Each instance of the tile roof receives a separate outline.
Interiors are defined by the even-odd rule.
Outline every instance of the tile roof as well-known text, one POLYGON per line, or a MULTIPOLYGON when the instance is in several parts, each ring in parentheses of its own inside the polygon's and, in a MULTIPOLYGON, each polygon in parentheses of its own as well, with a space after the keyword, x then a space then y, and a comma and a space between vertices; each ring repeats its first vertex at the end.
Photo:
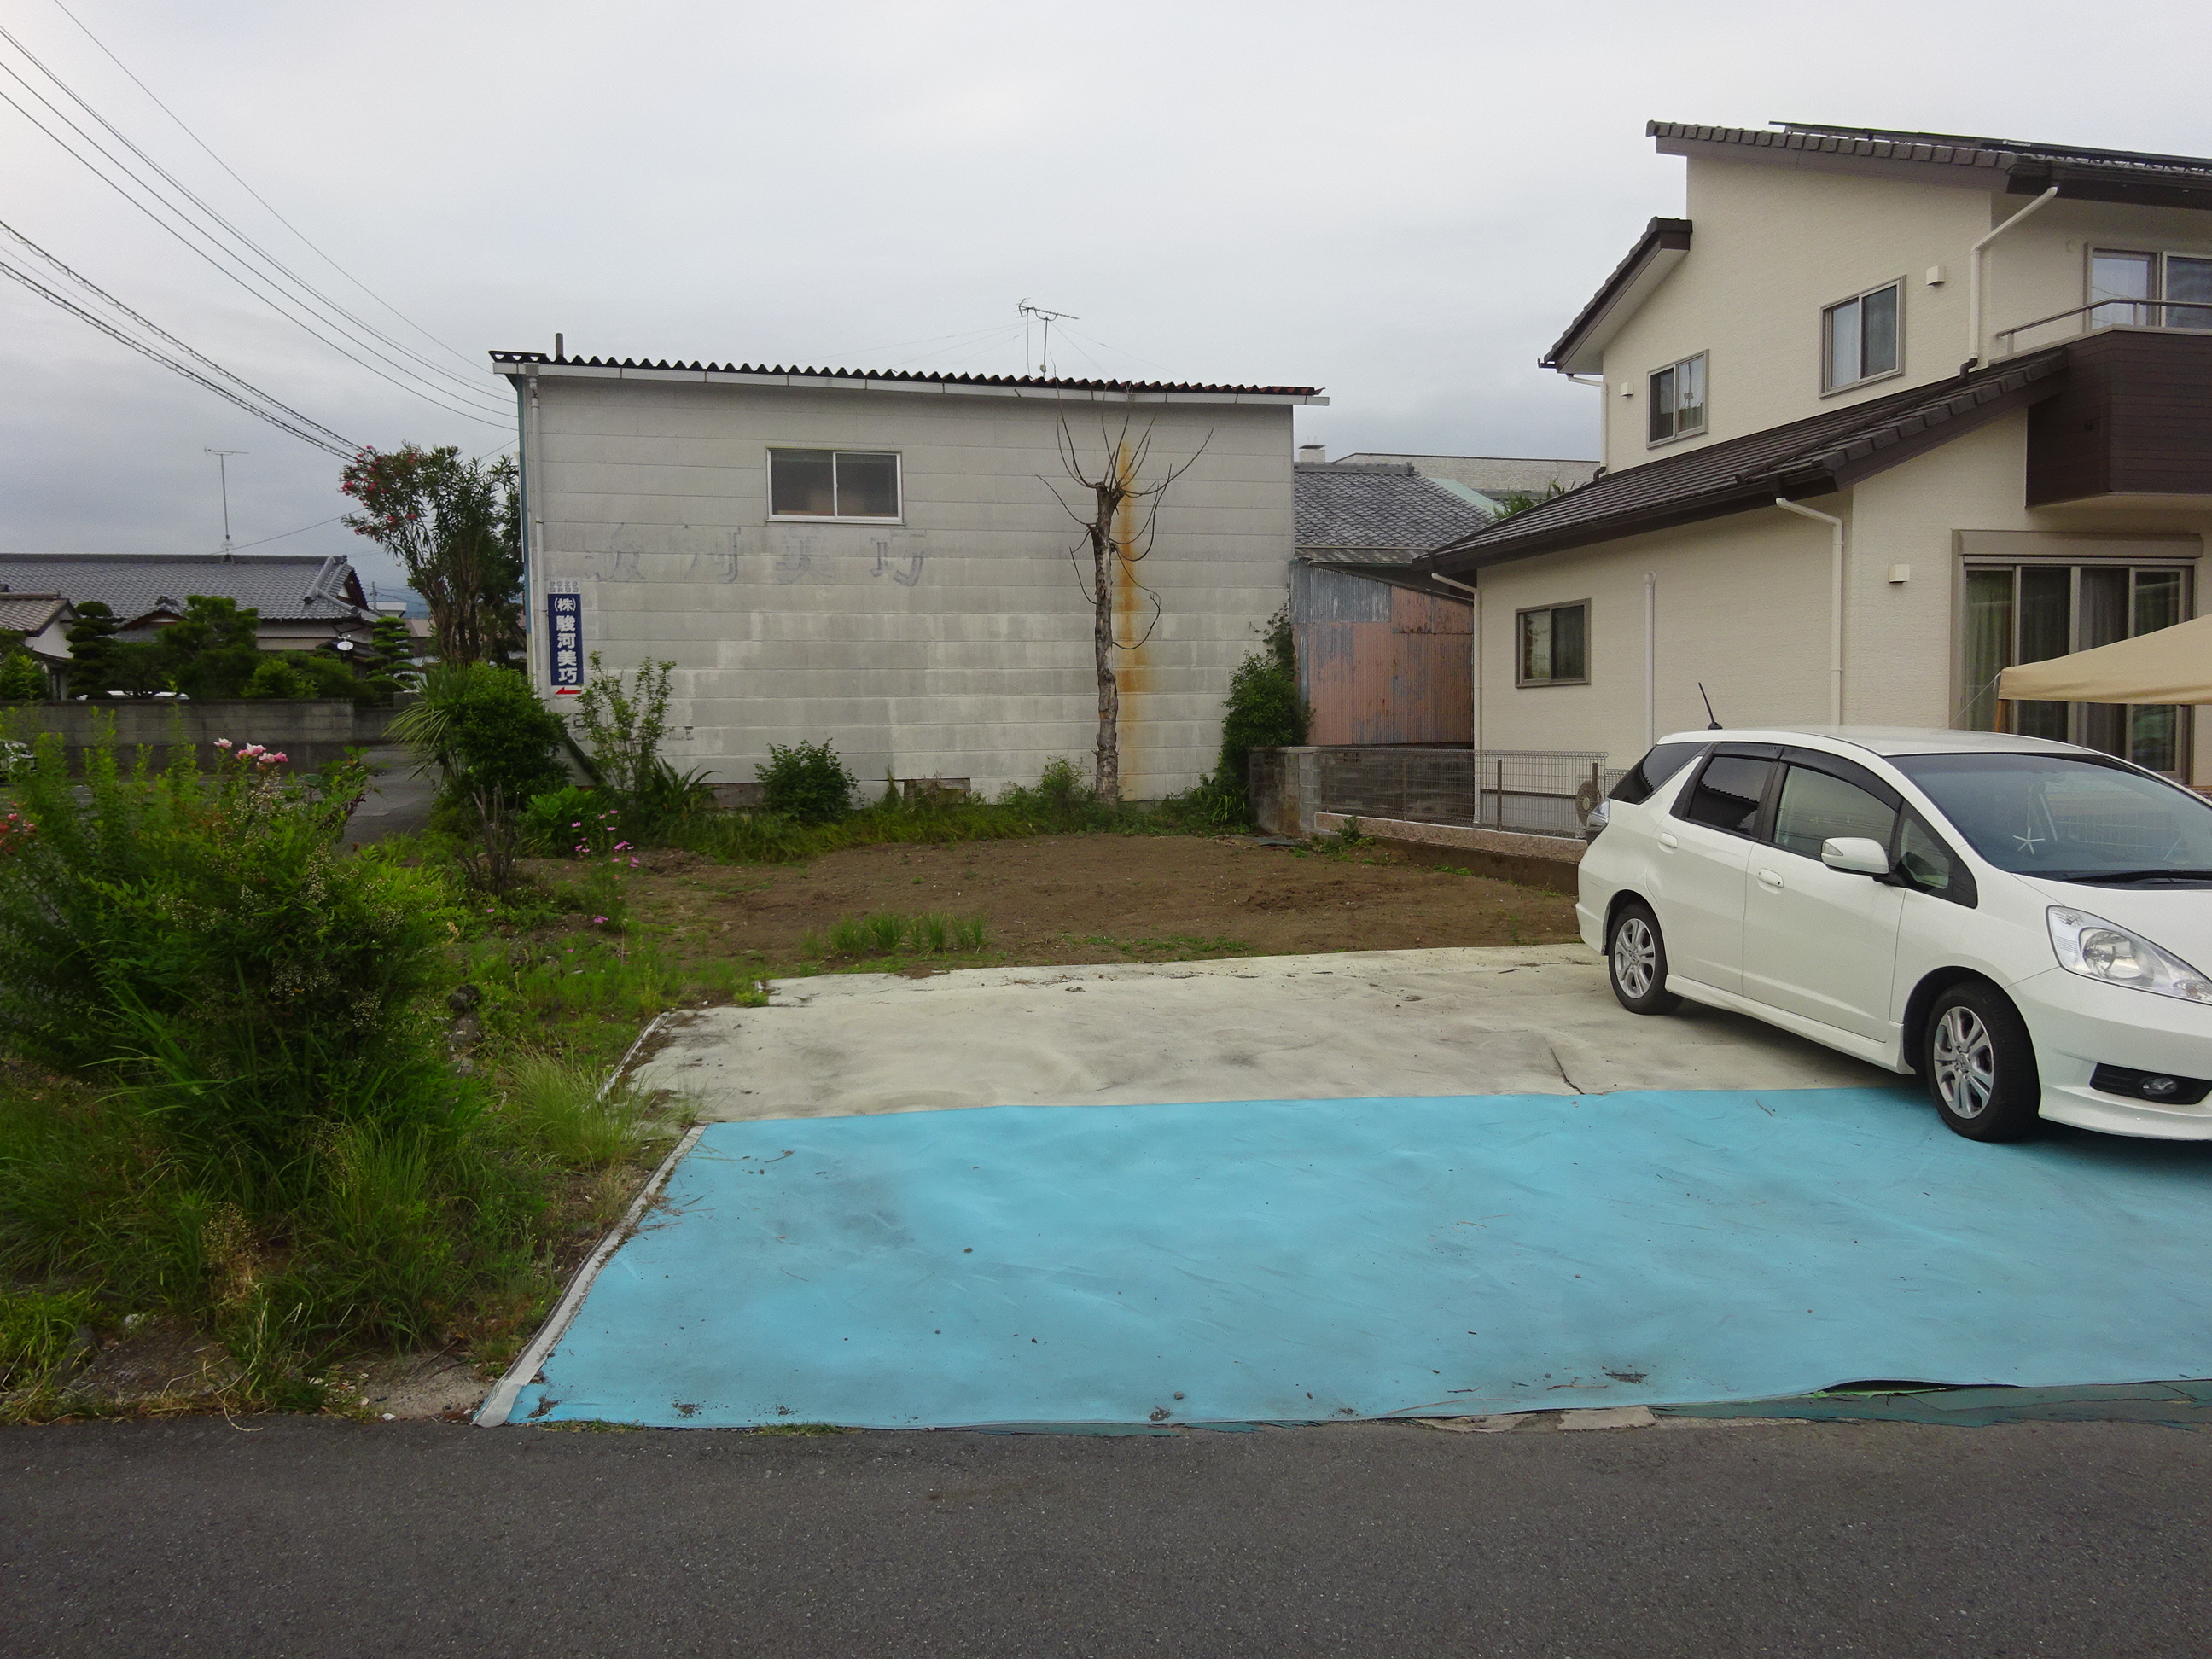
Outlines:
POLYGON ((1724 441, 1709 444, 1615 472, 1493 525, 1421 559, 1417 568, 1453 574, 1548 550, 1585 545, 1768 505, 1778 495, 1794 499, 1829 493, 2058 390, 2068 357, 2062 347, 1724 441))
POLYGON ((1653 120, 1646 127, 1662 153, 1685 153, 1687 146, 1725 146, 1772 153, 1771 159, 1804 164, 1912 169, 1932 167, 1979 170, 1990 175, 1990 188, 2033 195, 2056 185, 2063 197, 2212 209, 2212 159, 1967 136, 1813 124, 1779 124, 1771 129, 1738 129, 1653 120))
POLYGON ((1300 556, 1323 562, 1397 564, 1468 535, 1490 522, 1491 514, 1462 495, 1420 475, 1412 464, 1297 463, 1294 467, 1295 539, 1300 556))
POLYGON ((93 600, 108 605, 118 619, 128 622, 159 609, 180 610, 193 593, 234 599, 241 608, 256 608, 263 622, 374 620, 349 562, 341 557, 291 555, 42 555, 0 553, 0 592, 58 592, 77 604, 93 600))
POLYGON ((38 633, 52 623, 58 614, 69 608, 70 600, 57 592, 0 592, 0 630, 27 635, 38 633))
POLYGON ((901 370, 867 370, 629 359, 560 357, 538 352, 495 351, 489 354, 498 373, 511 373, 534 364, 545 367, 670 372, 789 380, 846 380, 878 383, 1090 392, 1229 395, 1310 398, 1319 394, 1321 387, 1283 385, 1249 385, 1097 380, 901 370))

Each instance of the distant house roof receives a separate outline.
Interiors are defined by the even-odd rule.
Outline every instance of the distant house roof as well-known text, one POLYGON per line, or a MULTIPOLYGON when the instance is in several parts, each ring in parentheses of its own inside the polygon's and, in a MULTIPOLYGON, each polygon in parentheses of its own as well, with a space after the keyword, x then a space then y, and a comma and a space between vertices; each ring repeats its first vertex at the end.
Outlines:
POLYGON ((2056 186, 2062 198, 2212 210, 2212 159, 1961 135, 1788 122, 1769 129, 1738 129, 1653 120, 1646 127, 1661 154, 1705 155, 1820 169, 1884 174, 2013 194, 2036 195, 2056 186))
POLYGON ((0 630, 27 637, 35 636, 58 620, 65 620, 73 614, 70 599, 58 592, 0 592, 0 630))
POLYGON ((1548 551, 1586 545, 1771 505, 1778 495, 1796 500, 1832 492, 2056 392, 2063 383, 2067 352, 2061 347, 1962 375, 1603 475, 1595 482, 1482 529, 1419 561, 1415 568, 1461 577, 1490 565, 1548 551))
POLYGON ((374 622, 357 575, 345 558, 289 555, 41 555, 0 553, 0 598, 37 592, 58 592, 78 605, 94 600, 107 605, 125 623, 159 611, 181 612, 191 595, 226 598, 258 611, 262 623, 374 622))
POLYGON ((975 374, 763 366, 642 360, 558 357, 538 352, 495 351, 489 353, 496 373, 519 377, 626 379, 717 384, 782 385, 869 391, 956 392, 1014 397, 1047 395, 1093 398, 1193 399, 1326 404, 1319 386, 1190 383, 990 375, 975 374))
POLYGON ((1461 600, 1465 595, 1411 569, 1415 557, 1462 538, 1491 522, 1492 513, 1461 490, 1423 477, 1409 464, 1366 465, 1340 463, 1298 463, 1293 467, 1297 556, 1304 562, 1461 600))
POLYGON ((1357 452, 1337 458, 1341 465, 1408 465, 1425 477, 1457 483, 1493 499, 1514 492, 1541 493, 1556 483, 1565 488, 1587 483, 1599 467, 1598 460, 1583 459, 1486 456, 1405 453, 1357 452))

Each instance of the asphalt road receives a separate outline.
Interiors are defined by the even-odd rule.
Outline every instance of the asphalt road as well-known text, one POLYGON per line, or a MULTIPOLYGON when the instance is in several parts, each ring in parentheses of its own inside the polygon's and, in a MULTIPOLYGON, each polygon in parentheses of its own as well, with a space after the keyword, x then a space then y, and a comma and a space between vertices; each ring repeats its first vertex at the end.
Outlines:
POLYGON ((0 1431, 0 1644, 10 1656, 815 1655, 1425 1655, 1720 1659, 1723 1656, 2202 1656, 2212 1644, 2212 1594, 2203 1566, 2212 1521, 2212 1437, 2130 1425, 2040 1424, 1972 1431, 1871 1424, 1738 1425, 1457 1437, 1401 1425, 1121 1439, 942 1432, 775 1438, 707 1431, 593 1433, 289 1419, 210 1420, 0 1431))

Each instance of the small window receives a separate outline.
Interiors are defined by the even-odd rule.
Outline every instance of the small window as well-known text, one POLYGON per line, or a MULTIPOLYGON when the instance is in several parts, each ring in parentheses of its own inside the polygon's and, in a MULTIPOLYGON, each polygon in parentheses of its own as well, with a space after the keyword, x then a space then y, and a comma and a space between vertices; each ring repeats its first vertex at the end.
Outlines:
POLYGON ((1706 356, 1700 354, 1657 371, 1650 376, 1649 440, 1654 444, 1705 431, 1706 426, 1706 356))
POLYGON ((1824 389, 1832 391, 1894 373, 1899 367, 1899 283, 1893 283, 1827 308, 1823 314, 1824 389))
POLYGON ((1791 765, 1779 798, 1771 840, 1779 848, 1809 859, 1819 860, 1824 842, 1830 838, 1863 837, 1888 847, 1896 818, 1895 808, 1856 784, 1819 770, 1791 765))
POLYGON ((1691 789, 1687 803, 1678 803, 1676 812, 1686 820, 1734 834, 1753 835, 1775 763, 1767 759, 1723 754, 1710 759, 1691 789))
POLYGON ((1894 866, 1897 877, 1908 887, 1971 908, 1977 908, 1978 890, 1971 873, 1954 852, 1915 814, 1907 810, 1904 817, 1894 866))
POLYGON ((1588 604, 1581 603, 1522 611, 1517 613, 1518 646, 1516 684, 1522 685, 1588 683, 1588 604))
POLYGON ((1657 744, 1624 775, 1611 792, 1610 799, 1629 804, 1639 804, 1650 797, 1704 750, 1704 744, 1686 743, 1657 744))
POLYGON ((820 450, 770 449, 771 516, 896 520, 901 513, 900 459, 896 453, 820 450))

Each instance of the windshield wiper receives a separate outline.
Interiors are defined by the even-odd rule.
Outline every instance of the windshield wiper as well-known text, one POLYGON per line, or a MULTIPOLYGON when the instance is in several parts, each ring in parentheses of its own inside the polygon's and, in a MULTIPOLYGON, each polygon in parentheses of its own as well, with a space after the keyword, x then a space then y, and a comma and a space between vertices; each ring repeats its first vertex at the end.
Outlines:
POLYGON ((2019 873, 2043 876, 2045 879, 2085 884, 2113 884, 2156 879, 2193 880, 2212 881, 2212 869, 2166 867, 2162 868, 2112 872, 2047 872, 2024 871, 2019 873))

